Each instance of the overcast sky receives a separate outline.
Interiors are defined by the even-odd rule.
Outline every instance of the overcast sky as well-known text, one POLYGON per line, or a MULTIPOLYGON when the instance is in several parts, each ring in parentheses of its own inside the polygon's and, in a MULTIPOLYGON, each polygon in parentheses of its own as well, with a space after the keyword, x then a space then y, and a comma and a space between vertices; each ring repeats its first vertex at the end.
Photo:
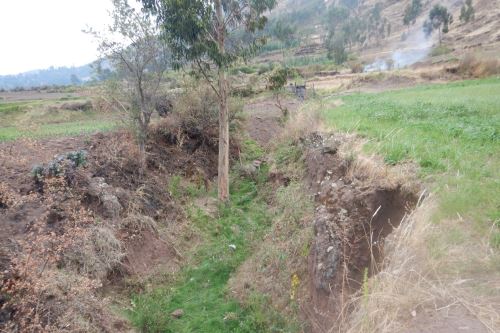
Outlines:
POLYGON ((84 34, 81 30, 89 26, 99 29, 109 22, 108 13, 111 7, 111 0, 0 0, 0 75, 15 74, 36 69, 43 69, 52 66, 77 66, 89 63, 97 58, 96 44, 91 36, 84 34))

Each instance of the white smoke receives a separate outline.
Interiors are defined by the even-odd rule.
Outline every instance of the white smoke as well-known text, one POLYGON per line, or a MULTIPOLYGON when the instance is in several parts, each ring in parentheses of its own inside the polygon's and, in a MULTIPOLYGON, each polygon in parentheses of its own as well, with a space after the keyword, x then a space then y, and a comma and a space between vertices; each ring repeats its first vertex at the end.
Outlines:
POLYGON ((378 58, 372 63, 364 67, 364 72, 385 71, 391 68, 399 69, 407 67, 425 59, 431 51, 434 43, 434 38, 430 37, 426 38, 422 28, 417 24, 415 28, 408 34, 407 34, 405 39, 398 42, 393 45, 392 48, 394 50, 390 56, 386 58, 378 58))

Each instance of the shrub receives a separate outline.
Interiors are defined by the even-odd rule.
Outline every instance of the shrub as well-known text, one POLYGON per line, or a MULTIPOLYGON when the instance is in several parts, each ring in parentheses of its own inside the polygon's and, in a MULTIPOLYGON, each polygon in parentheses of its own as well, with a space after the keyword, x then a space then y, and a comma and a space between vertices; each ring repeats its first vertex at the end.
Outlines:
MULTIPOLYGON (((219 108, 218 99, 216 94, 210 86, 196 81, 194 84, 189 84, 185 87, 183 92, 176 101, 174 105, 174 113, 180 118, 181 125, 186 132, 199 131, 206 133, 217 133, 219 108)), ((243 104, 237 99, 229 99, 228 103, 230 122, 230 128, 234 129, 241 116, 243 109, 243 104)))
POLYGON ((71 152, 67 154, 66 158, 74 163, 74 166, 77 167, 84 166, 86 163, 87 156, 87 152, 84 150, 78 150, 80 151, 71 152))
POLYGON ((349 63, 349 66, 352 73, 362 73, 364 70, 364 66, 359 62, 357 61, 353 61, 349 63))
POLYGON ((447 54, 453 51, 453 50, 444 45, 440 45, 434 48, 433 48, 430 55, 434 57, 435 56, 439 56, 447 54))

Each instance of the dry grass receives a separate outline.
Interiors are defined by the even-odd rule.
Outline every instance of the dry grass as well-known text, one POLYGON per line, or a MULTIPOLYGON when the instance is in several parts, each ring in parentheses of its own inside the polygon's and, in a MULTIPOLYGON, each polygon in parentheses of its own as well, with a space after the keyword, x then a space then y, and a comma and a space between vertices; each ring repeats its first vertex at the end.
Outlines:
POLYGON ((71 245, 64 254, 64 260, 66 267, 71 268, 85 275, 99 279, 103 279, 112 271, 120 267, 124 254, 121 243, 115 236, 114 232, 109 227, 103 226, 93 226, 87 230, 85 235, 77 242, 71 245))
MULTIPOLYGON (((462 306, 491 332, 498 332, 500 326, 499 301, 477 293, 478 282, 471 275, 469 279, 452 274, 447 274, 446 270, 456 265, 465 255, 465 251, 473 251, 488 262, 489 250, 484 244, 476 244, 475 249, 468 246, 456 246, 447 248, 448 253, 442 256, 436 256, 435 249, 429 246, 429 241, 449 232, 449 225, 437 224, 430 222, 437 205, 431 195, 426 200, 419 200, 419 206, 388 239, 386 245, 386 256, 383 264, 385 268, 377 275, 368 281, 368 293, 360 292, 353 296, 346 308, 354 306, 355 310, 352 314, 340 317, 344 319, 339 328, 338 332, 397 332, 404 331, 412 317, 423 312, 437 312, 448 308, 452 311, 454 306, 462 306)), ((483 284, 487 288, 494 288, 494 286, 483 284)))
POLYGON ((476 78, 482 78, 495 75, 500 74, 500 62, 498 59, 488 58, 482 58, 473 54, 468 53, 460 61, 458 68, 458 72, 463 75, 476 78))
POLYGON ((320 112, 324 107, 320 99, 307 104, 307 112, 304 107, 298 110, 298 111, 291 114, 287 122, 280 138, 278 138, 277 142, 290 141, 297 141, 305 137, 314 130, 320 131, 322 127, 320 112))

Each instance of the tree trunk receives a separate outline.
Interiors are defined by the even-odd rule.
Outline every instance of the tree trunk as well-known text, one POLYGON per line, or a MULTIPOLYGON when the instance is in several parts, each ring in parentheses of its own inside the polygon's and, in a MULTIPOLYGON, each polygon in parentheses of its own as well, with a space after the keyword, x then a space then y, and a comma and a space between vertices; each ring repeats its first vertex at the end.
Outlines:
MULTIPOLYGON (((218 71, 219 105, 219 147, 218 170, 218 199, 222 202, 227 202, 229 199, 229 120, 227 100, 227 82, 224 61, 223 59, 222 62, 219 66, 218 71)), ((217 41, 220 54, 224 57, 225 53, 225 36, 224 19, 222 11, 222 5, 220 0, 215 0, 216 12, 218 24, 217 25, 217 41)))

